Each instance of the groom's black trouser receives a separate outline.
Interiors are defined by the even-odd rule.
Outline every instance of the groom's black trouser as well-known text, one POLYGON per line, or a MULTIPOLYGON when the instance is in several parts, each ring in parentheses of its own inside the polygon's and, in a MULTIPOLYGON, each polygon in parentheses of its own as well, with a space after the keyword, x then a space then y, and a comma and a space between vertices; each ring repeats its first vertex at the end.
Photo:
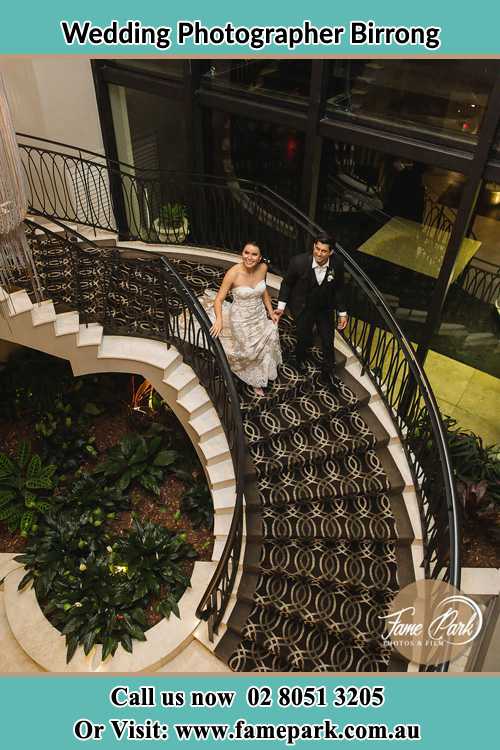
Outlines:
POLYGON ((299 363, 304 361, 307 349, 311 347, 313 342, 313 329, 315 324, 319 335, 324 359, 323 366, 325 370, 333 371, 335 362, 334 353, 334 337, 333 312, 328 310, 322 310, 306 309, 299 315, 295 319, 297 342, 295 349, 296 358, 299 363))

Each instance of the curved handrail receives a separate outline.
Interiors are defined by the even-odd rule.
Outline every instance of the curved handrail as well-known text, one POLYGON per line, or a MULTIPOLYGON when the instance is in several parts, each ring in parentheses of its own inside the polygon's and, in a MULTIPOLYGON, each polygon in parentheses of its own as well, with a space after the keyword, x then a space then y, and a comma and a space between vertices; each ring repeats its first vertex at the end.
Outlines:
MULTIPOLYGON (((425 576, 442 577, 458 588, 460 583, 459 516, 451 463, 439 411, 427 378, 400 327, 378 290, 345 249, 337 244, 337 251, 343 256, 348 278, 346 289, 351 317, 350 325, 344 336, 377 388, 396 422, 415 481, 418 494, 423 533, 425 576)), ((201 175, 184 175, 182 179, 170 179, 170 173, 162 173, 162 178, 156 180, 120 173, 122 190, 126 196, 129 226, 132 236, 147 242, 179 244, 188 238, 191 246, 216 247, 232 251, 250 237, 263 242, 265 253, 271 256, 271 267, 282 272, 291 256, 310 247, 312 238, 322 230, 298 209, 269 188, 249 182, 238 181, 236 185, 201 175), (186 207, 184 231, 159 232, 167 227, 154 226, 152 211, 162 203, 175 201, 186 207)), ((34 175, 27 170, 28 185, 32 198, 44 201, 51 205, 41 212, 50 217, 57 215, 59 197, 50 196, 43 176, 50 177, 49 166, 54 153, 37 149, 45 160, 41 172, 34 175)), ((80 222, 105 229, 109 226, 96 223, 93 206, 81 208, 76 202, 71 208, 80 222)), ((79 166, 84 172, 89 162, 82 160, 79 166)), ((58 165, 52 161, 52 173, 56 173, 58 165)), ((109 184, 104 194, 109 198, 109 184)), ((92 175, 86 175, 85 180, 93 179, 92 175)))
MULTIPOLYGON (((233 459, 236 479, 236 501, 227 544, 205 593, 197 608, 197 616, 208 621, 210 636, 216 632, 231 593, 238 568, 241 548, 246 443, 238 397, 232 373, 220 341, 210 334, 211 323, 204 309, 175 268, 164 256, 147 252, 147 257, 140 260, 139 273, 144 269, 144 275, 154 276, 162 303, 159 318, 164 317, 165 325, 153 330, 141 329, 141 336, 147 335, 174 345, 193 368, 210 395, 215 408, 219 411, 233 459), (180 297, 182 311, 178 304, 174 307, 175 315, 170 314, 169 302, 173 296, 180 297), (207 360, 205 354, 208 350, 212 356, 207 360)), ((113 318, 109 316, 110 300, 110 275, 119 271, 125 255, 140 256, 135 249, 124 247, 109 249, 100 247, 77 231, 55 219, 52 221, 62 229, 63 236, 28 218, 25 223, 31 231, 31 243, 36 244, 34 258, 43 288, 51 283, 50 297, 55 303, 64 302, 79 312, 83 323, 91 316, 93 322, 100 322, 108 334, 114 330, 113 318), (70 261, 65 283, 60 283, 60 298, 53 281, 45 271, 46 263, 62 243, 70 261), (90 255, 92 264, 101 264, 94 273, 90 293, 84 293, 80 283, 81 271, 86 264, 86 255, 90 255), (42 247, 43 237, 50 237, 49 247, 42 247)), ((138 313, 142 300, 135 298, 135 309, 138 313)), ((144 301, 145 310, 151 303, 151 296, 144 301)), ((118 332, 122 334, 128 330, 120 327, 118 332)), ((120 295, 125 294, 122 284, 120 295)), ((128 264, 135 262, 128 257, 128 264)))

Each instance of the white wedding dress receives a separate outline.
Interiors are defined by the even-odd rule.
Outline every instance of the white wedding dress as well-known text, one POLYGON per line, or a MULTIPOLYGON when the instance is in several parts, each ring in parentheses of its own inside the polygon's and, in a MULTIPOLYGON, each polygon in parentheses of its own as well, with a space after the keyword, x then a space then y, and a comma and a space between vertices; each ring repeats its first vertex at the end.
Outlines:
MULTIPOLYGON (((219 337, 228 359, 232 371, 243 381, 251 386, 258 388, 266 387, 270 381, 277 377, 277 367, 283 362, 279 340, 278 326, 269 319, 262 299, 267 284, 262 280, 255 287, 239 286, 232 288, 233 303, 224 302, 222 307, 223 329, 219 337)), ((211 320, 215 320, 213 303, 217 292, 207 291, 200 300, 211 320)))

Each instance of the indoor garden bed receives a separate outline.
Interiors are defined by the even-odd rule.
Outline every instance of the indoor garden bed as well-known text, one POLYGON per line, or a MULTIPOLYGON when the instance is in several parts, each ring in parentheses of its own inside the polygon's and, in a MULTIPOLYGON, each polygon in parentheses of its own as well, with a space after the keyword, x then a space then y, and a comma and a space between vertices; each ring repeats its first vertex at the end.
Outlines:
POLYGON ((213 511, 210 493, 196 454, 180 423, 147 382, 133 376, 110 374, 73 378, 68 362, 29 350, 19 350, 0 374, 0 552, 15 552, 27 570, 19 589, 33 585, 43 613, 66 637, 68 662, 80 645, 88 654, 96 644, 102 644, 102 659, 114 654, 119 645, 131 652, 135 640, 147 640, 147 630, 165 617, 179 614, 177 603, 189 584, 195 560, 210 560, 213 543, 213 511))

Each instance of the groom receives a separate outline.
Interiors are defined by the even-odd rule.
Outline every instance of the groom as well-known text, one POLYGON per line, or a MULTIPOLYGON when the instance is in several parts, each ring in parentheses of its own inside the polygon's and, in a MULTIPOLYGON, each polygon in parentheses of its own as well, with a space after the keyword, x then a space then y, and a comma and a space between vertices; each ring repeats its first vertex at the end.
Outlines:
POLYGON ((307 349, 313 344, 313 329, 315 325, 320 338, 323 355, 323 372, 332 378, 334 370, 334 311, 339 310, 337 328, 342 331, 347 325, 347 315, 343 298, 343 259, 333 252, 333 241, 326 235, 320 235, 314 241, 311 253, 304 253, 293 257, 281 285, 277 313, 280 318, 288 305, 296 325, 297 341, 295 352, 298 367, 302 372, 307 349))

